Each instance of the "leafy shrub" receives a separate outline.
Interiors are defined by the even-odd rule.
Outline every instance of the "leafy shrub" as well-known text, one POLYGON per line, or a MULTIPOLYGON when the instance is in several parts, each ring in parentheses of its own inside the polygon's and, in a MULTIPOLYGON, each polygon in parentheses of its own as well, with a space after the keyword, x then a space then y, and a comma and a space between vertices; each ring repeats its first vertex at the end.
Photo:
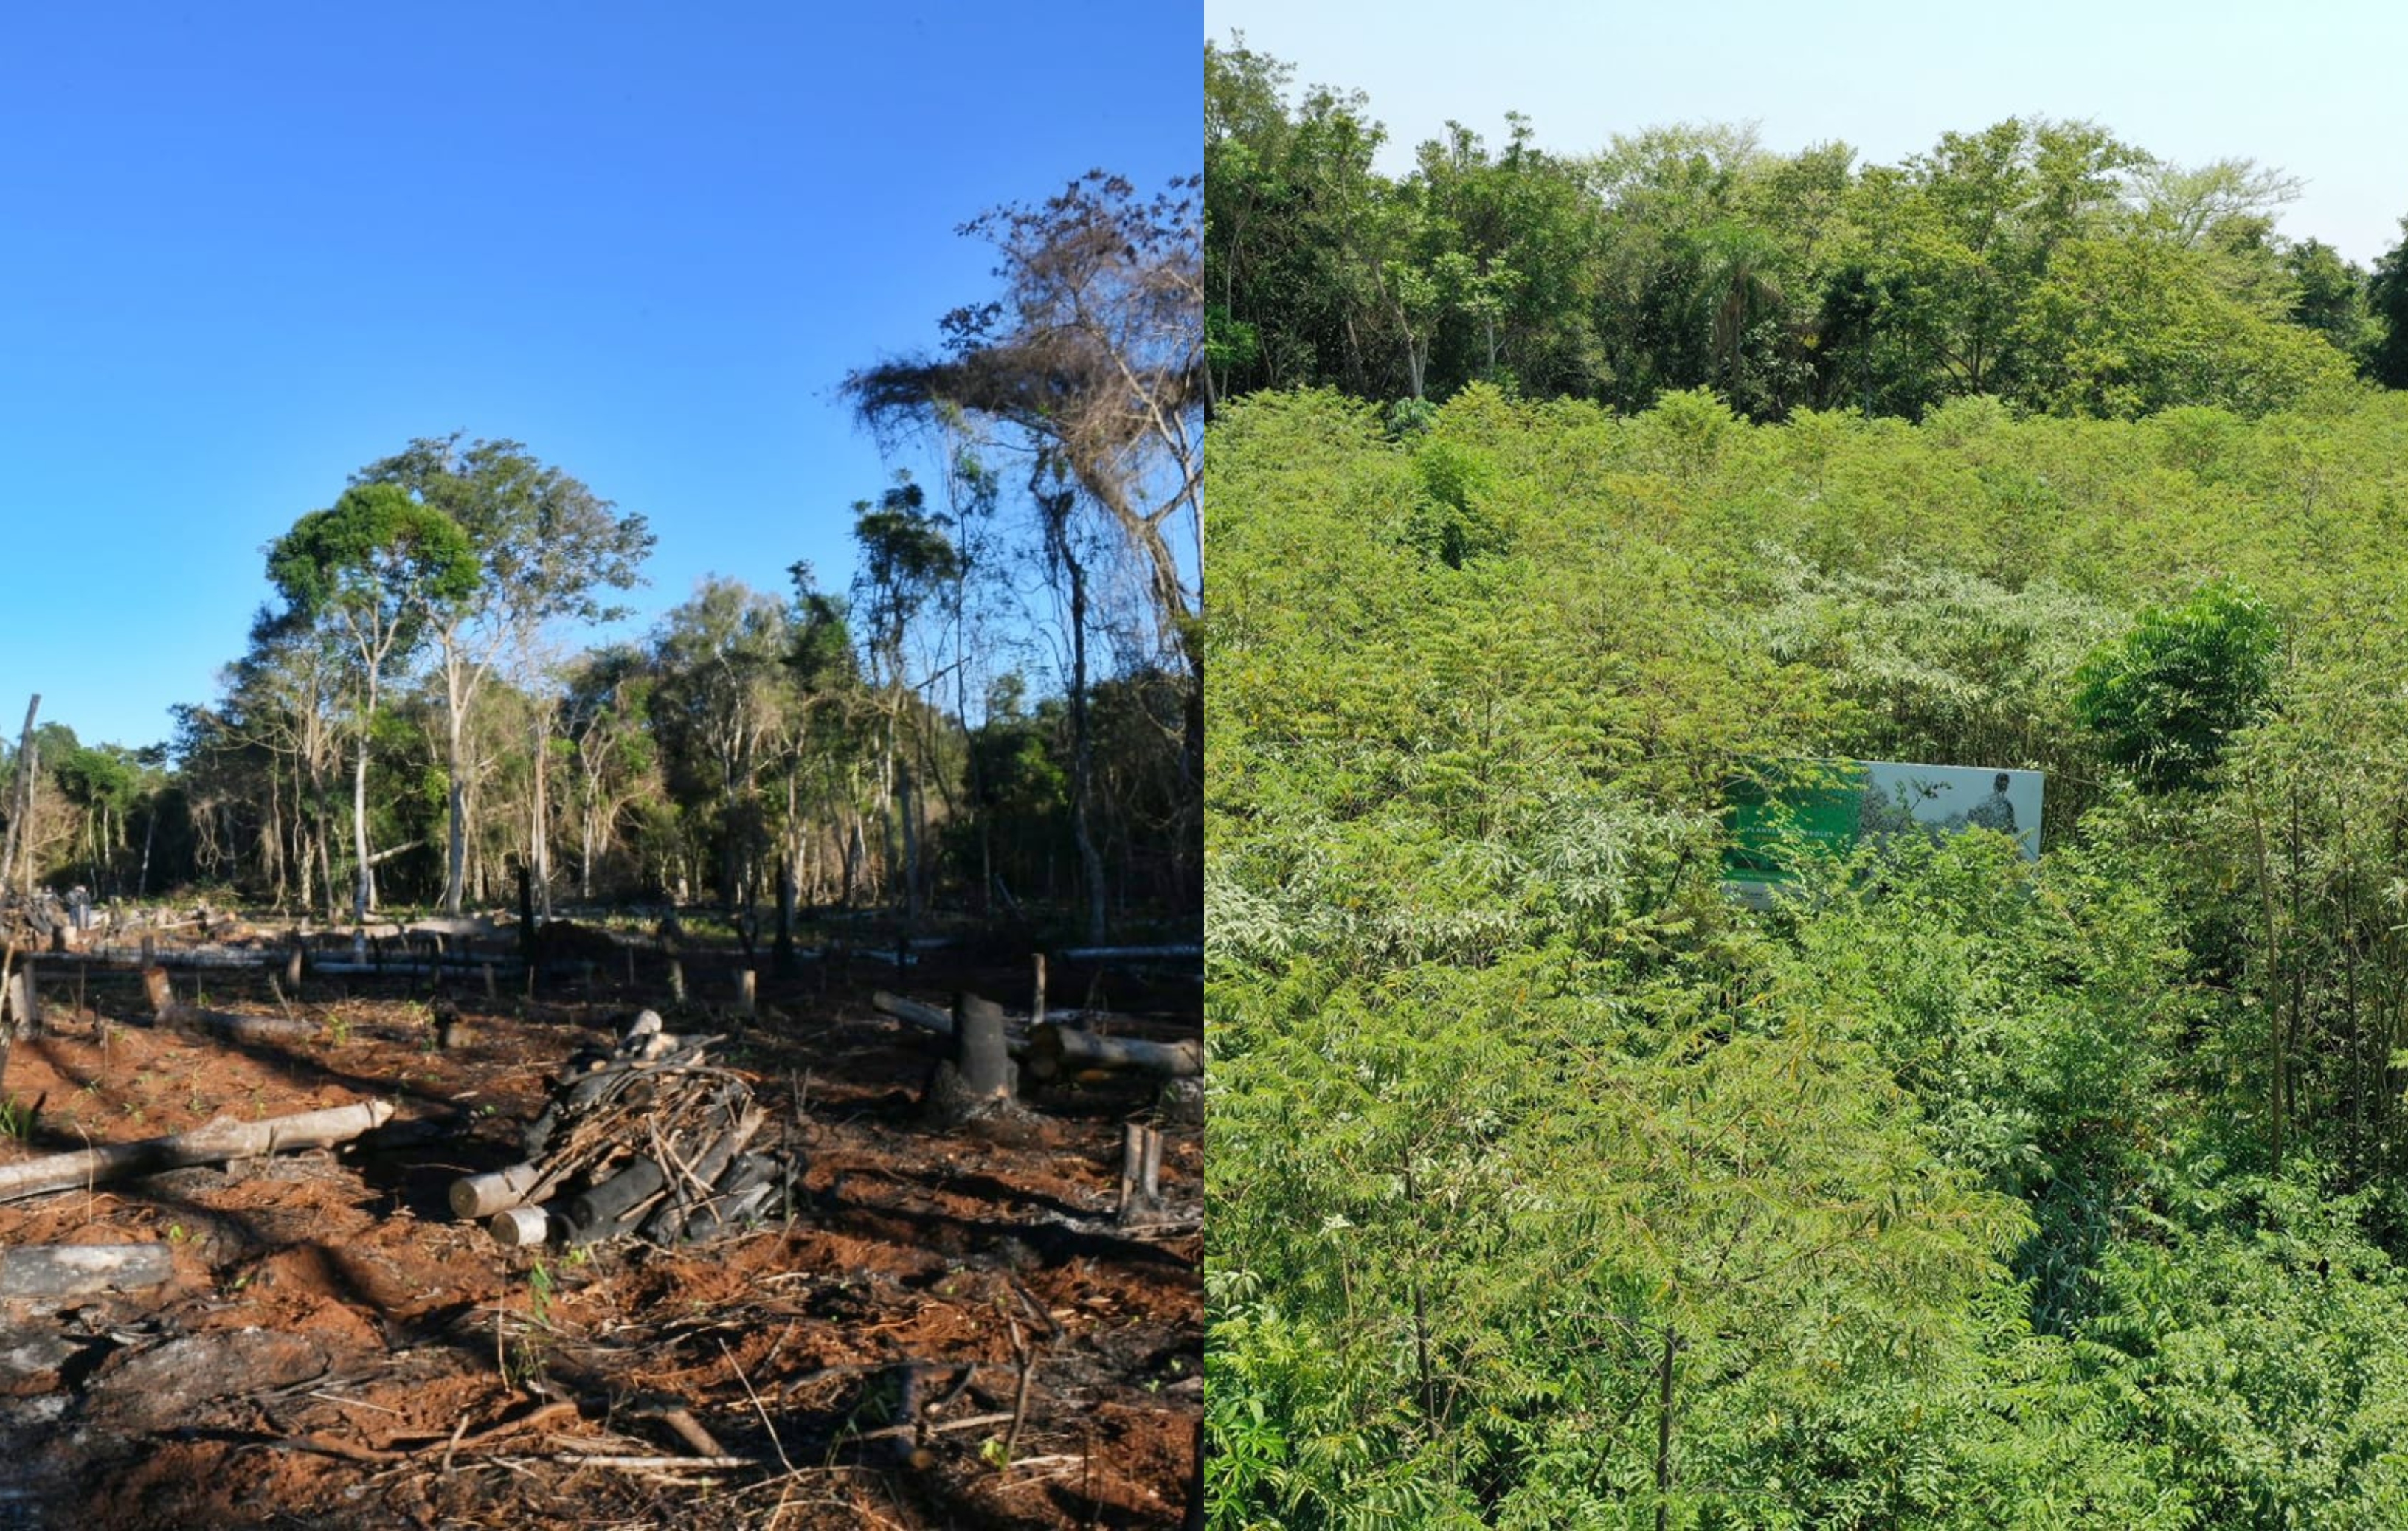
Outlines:
POLYGON ((2144 609, 2130 632, 2096 649, 2075 674, 2074 712, 2110 761, 2131 771, 2145 784, 2157 791, 2195 787, 2217 762, 2229 737, 2261 714, 2272 690, 2281 631, 2271 608, 2243 584, 2219 579, 2202 587, 2180 606, 2144 609))

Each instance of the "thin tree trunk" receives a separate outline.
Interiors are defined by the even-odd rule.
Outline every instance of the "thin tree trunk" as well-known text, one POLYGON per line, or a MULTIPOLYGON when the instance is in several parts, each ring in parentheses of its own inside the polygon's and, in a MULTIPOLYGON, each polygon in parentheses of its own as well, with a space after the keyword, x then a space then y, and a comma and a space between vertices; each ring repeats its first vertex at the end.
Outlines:
POLYGON ((1679 1340, 1676 1329, 1669 1322, 1663 1329, 1663 1343, 1657 1368, 1657 1424, 1655 1471, 1656 1500, 1655 1514, 1656 1531, 1668 1531, 1672 1477, 1670 1451, 1673 1427, 1673 1368, 1679 1340))
POLYGON ((1088 909, 1087 938, 1091 944, 1101 945, 1106 937, 1106 888, 1102 859, 1093 835, 1091 816, 1094 767, 1087 691, 1086 620, 1086 578, 1083 566, 1069 551, 1067 536, 1060 539, 1060 551, 1071 583, 1072 676, 1069 697, 1073 754, 1072 830, 1086 885, 1088 909))
POLYGON ((369 750, 365 723, 355 754, 353 802, 354 849, 357 861, 354 894, 354 920, 363 925, 373 899, 371 865, 366 810, 366 783, 369 761, 369 750))
POLYGON ((443 913, 456 917, 462 913, 466 867, 467 841, 466 828, 467 815, 466 783, 464 764, 464 719, 456 682, 447 699, 447 819, 446 878, 442 904, 443 913))
POLYGON ((549 709, 538 706, 535 724, 535 754, 533 778, 532 833, 531 859, 534 866, 541 913, 548 920, 552 913, 551 893, 551 866, 549 854, 548 771, 549 709))
POLYGON ((21 734, 16 774, 5 847, 0 847, 0 892, 23 891, 30 883, 30 877, 22 882, 18 877, 18 849, 23 844, 28 863, 32 858, 30 825, 36 756, 34 731, 40 700, 39 694, 32 694, 21 734))

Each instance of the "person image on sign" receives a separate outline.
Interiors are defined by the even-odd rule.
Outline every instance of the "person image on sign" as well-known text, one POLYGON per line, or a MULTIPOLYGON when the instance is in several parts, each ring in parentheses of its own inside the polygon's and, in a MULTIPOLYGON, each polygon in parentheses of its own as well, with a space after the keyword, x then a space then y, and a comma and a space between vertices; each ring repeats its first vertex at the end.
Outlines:
POLYGON ((1965 813, 1965 823, 1970 827, 1991 829, 2013 835, 2017 828, 2014 808, 2008 796, 2011 777, 2009 773, 2000 772, 1995 776, 1992 794, 1965 813))

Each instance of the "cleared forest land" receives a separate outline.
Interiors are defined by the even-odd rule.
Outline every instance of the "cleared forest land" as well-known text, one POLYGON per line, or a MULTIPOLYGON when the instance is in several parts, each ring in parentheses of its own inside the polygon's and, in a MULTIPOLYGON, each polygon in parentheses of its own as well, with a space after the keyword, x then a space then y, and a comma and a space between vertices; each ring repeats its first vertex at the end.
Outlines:
MULTIPOLYGON (((37 958, 42 1023, 9 1050, 0 1176, 40 1155, 374 1101, 392 1108, 384 1124, 338 1146, 183 1167, 0 1203, 7 1259, 45 1244, 166 1251, 165 1279, 124 1290, 11 1297, 0 1376, 6 1524, 126 1527, 221 1524, 1171 1525, 1183 1511, 1200 1409, 1199 1133, 1193 1118, 1157 1112, 1157 1080, 1097 1070, 1029 1091, 1025 1109, 944 1126, 923 1114, 929 1036, 871 1008, 882 988, 947 1006, 962 989, 1029 1005, 1029 958, 955 944, 911 963, 829 949, 742 997, 743 953, 707 939, 624 944, 589 927, 573 955, 555 938, 529 993, 506 953, 431 980, 386 943, 386 974, 310 970, 290 988, 282 927, 224 924, 151 940, 176 1008, 153 1007, 136 964, 37 958), (577 1247, 507 1248, 449 1203, 455 1180, 511 1165, 566 1059, 611 1047, 645 1007, 674 1034, 724 1036, 710 1058, 766 1115, 752 1147, 794 1166, 792 1180, 719 1239, 663 1249, 625 1237, 577 1247), (1131 1226, 1118 1219, 1125 1121, 1164 1124, 1160 1215, 1131 1226), (209 1015, 265 1023, 232 1033, 209 1015), (236 966, 255 936, 264 963, 236 966)), ((1196 985, 1091 964, 1055 963, 1057 1004, 1116 1007, 1126 1034, 1194 1039, 1196 985)), ((350 959, 339 940, 312 953, 329 969, 350 959)))

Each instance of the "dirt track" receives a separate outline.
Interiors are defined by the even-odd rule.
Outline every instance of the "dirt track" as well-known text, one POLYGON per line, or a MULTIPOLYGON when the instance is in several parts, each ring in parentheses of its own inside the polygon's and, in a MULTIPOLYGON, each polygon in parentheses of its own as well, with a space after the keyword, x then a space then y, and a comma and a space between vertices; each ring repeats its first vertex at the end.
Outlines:
MULTIPOLYGON (((45 970, 50 1036, 16 1045, 6 1095, 41 1108, 30 1143, 0 1138, 0 1160, 181 1130, 222 1113, 246 1120, 376 1097, 398 1103, 394 1124, 349 1149, 168 1174, 0 1206, 0 1242, 166 1241, 175 1258, 168 1287, 0 1313, 0 1524, 124 1527, 480 1525, 1174 1526, 1182 1517, 1200 1408, 1200 1236, 1126 1238, 1111 1225, 1123 1122, 1146 1116, 1154 1093, 1140 1080, 1094 1080, 1048 1092, 1025 1122, 944 1134, 922 1123, 916 1100, 927 1060, 916 1035, 867 1009, 873 982, 938 998, 963 985, 1015 1000, 1027 980, 1014 967, 763 980, 761 1019, 721 1056, 748 1074, 807 1162, 793 1209, 738 1238, 672 1253, 623 1241, 584 1253, 509 1252, 450 1214, 444 1193, 454 1176, 508 1164, 551 1070, 580 1043, 605 1037, 640 1003, 666 1009, 656 974, 487 1003, 480 983, 452 990, 472 1033, 464 1048, 436 1050, 423 994, 401 980, 311 980, 293 1011, 325 1023, 319 1039, 290 1044, 219 1042, 128 1024, 143 1009, 131 974, 93 980, 79 1010, 73 974, 45 970), (741 1465, 702 1466, 705 1443, 741 1465)), ((208 1005, 276 1015, 265 974, 202 973, 208 1005)), ((1200 1200, 1200 1132, 1171 1131, 1164 1189, 1176 1203, 1200 1200)), ((689 957, 695 994, 733 993, 724 970, 689 957)), ((724 1016, 669 1010, 672 1027, 723 1030, 724 1016)))

